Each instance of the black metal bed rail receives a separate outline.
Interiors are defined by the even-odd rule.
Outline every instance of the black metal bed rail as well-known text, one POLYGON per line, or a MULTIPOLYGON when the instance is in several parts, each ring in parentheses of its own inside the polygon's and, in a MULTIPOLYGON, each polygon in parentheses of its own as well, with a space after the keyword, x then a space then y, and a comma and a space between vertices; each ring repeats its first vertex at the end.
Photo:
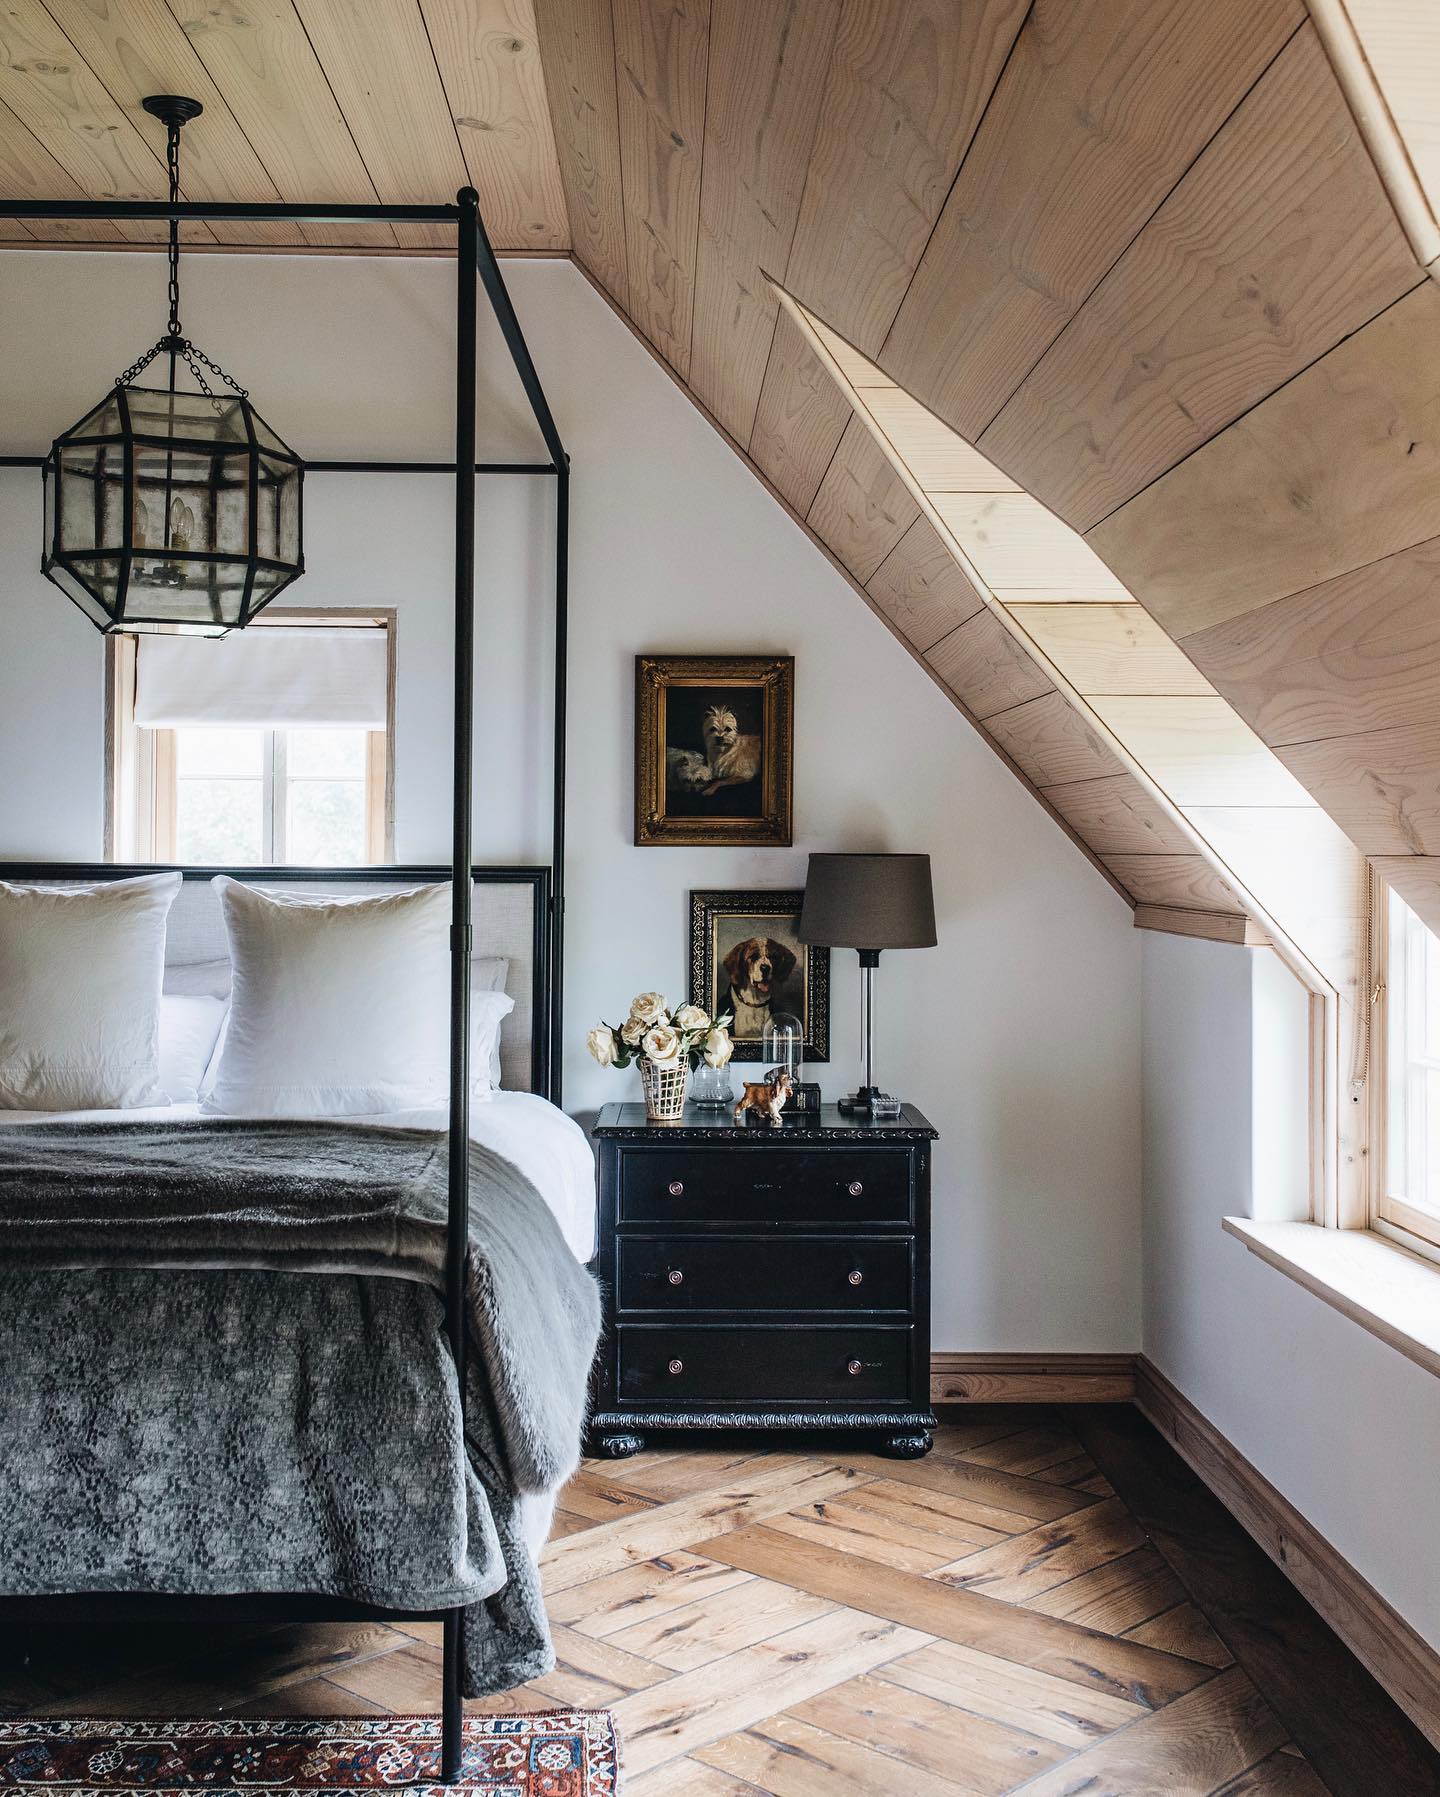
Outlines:
POLYGON ((450 203, 407 205, 325 203, 246 202, 145 200, 88 200, 6 199, 0 216, 28 219, 74 220, 197 221, 215 220, 241 222, 458 224, 462 203, 450 203))
MULTIPOLYGON (((356 205, 186 201, 0 200, 0 217, 56 220, 435 223, 454 226, 457 234, 456 452, 454 465, 420 464, 421 472, 453 472, 456 479, 455 544, 455 756, 452 854, 450 1176, 446 1277, 446 1330, 455 1361, 462 1428, 466 1403, 464 1297, 468 1251, 468 1030, 472 881, 456 877, 456 870, 471 867, 471 796, 473 772, 473 662, 475 582, 475 414, 478 395, 476 332, 477 277, 481 281, 552 462, 548 465, 498 466, 493 472, 552 472, 556 477, 555 645, 552 879, 550 898, 548 1015, 534 1022, 547 1040, 548 1097, 560 1102, 565 839, 564 780, 568 582, 569 461, 480 216, 478 193, 466 186, 451 205, 356 205)), ((462 1751, 463 1607, 444 1612, 441 1780, 451 1784, 459 1778, 462 1751)), ((331 471, 390 471, 384 463, 332 463, 331 471)), ((4 466, 31 466, 30 458, 5 458, 4 466)))
MULTIPOLYGON (((398 461, 355 459, 307 460, 302 463, 306 474, 323 473, 389 473, 454 475, 456 470, 454 462, 398 461)), ((536 463, 516 462, 480 462, 475 463, 476 474, 554 476, 558 471, 551 462, 536 463)), ((0 454, 0 468, 23 468, 42 469, 47 459, 45 455, 0 454)), ((23 247, 11 244, 8 248, 23 247)))

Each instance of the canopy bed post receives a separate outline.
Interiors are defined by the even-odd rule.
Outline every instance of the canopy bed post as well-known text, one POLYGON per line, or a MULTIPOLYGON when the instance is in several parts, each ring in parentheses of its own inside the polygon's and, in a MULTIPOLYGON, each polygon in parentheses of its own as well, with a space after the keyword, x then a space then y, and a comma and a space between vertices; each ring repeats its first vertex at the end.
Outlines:
MULTIPOLYGON (((459 1417, 463 1440, 466 1409, 466 1346, 465 1287, 469 1247, 469 997, 471 961, 474 635, 475 463, 477 380, 477 267, 480 233, 477 191, 467 187, 457 194, 459 209, 457 257, 456 448, 454 656, 454 742, 452 870, 450 1099, 446 1279, 446 1326, 456 1370, 459 1417)), ((441 1782, 454 1783, 459 1777, 463 1747, 463 1607, 447 1610, 443 1627, 441 1782)))
POLYGON ((555 594, 553 800, 552 851, 552 917, 550 1007, 550 1098, 557 1106, 561 1103, 563 1052, 564 877, 566 837, 566 778, 567 756, 566 721, 568 665, 568 583, 570 460, 563 452, 556 466, 556 559, 555 594))
MULTIPOLYGON (((472 951, 472 851, 475 502, 477 473, 554 474, 557 480, 554 645, 553 881, 543 943, 536 933, 537 994, 533 1059, 543 1095, 559 1104, 565 829, 565 735, 569 492, 569 462, 479 213, 479 194, 467 186, 452 205, 314 205, 273 203, 160 201, 0 200, 0 216, 42 220, 162 221, 172 228, 189 221, 455 224, 457 228, 456 497, 455 530, 454 714, 448 1207, 445 1267, 445 1330, 455 1367, 462 1434, 466 1407, 466 1287, 469 1256, 470 982, 472 951), (547 463, 476 463, 477 351, 477 278, 483 285, 551 460, 547 463)), ((440 1611, 444 1628, 441 1778, 448 1784, 459 1778, 463 1745, 464 1609, 440 1611)), ((449 473, 448 464, 356 459, 310 463, 313 471, 449 473)), ((309 1602, 296 1597, 293 1609, 306 1616, 399 1614, 377 1606, 335 1604, 321 1597, 309 1602)), ((4 455, 0 467, 43 467, 43 456, 4 455)), ((226 1599, 200 1599, 195 1613, 226 1615, 226 1599)), ((117 1594, 121 1604, 143 1594, 117 1594)))
POLYGON ((568 597, 569 461, 484 226, 477 213, 479 273, 549 455, 557 479, 554 608, 554 739, 552 773, 552 921, 550 939, 551 985, 549 1032, 548 1099, 557 1106, 562 1102, 563 946, 565 887, 565 799, 568 597))

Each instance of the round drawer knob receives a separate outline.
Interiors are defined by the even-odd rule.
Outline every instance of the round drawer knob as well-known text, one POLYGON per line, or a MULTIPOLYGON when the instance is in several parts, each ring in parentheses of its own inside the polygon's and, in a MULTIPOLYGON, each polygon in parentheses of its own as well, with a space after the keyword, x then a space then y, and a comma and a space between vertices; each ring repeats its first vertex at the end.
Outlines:
POLYGON ((862 1195, 864 1190, 863 1183, 857 1179, 849 1183, 848 1188, 849 1195, 853 1197, 858 1197, 862 1195))
POLYGON ((862 1371, 862 1363, 857 1359, 852 1359, 848 1362, 847 1371, 851 1376, 858 1376, 862 1371))
POLYGON ((848 1275, 848 1283, 853 1287, 859 1287, 863 1282, 863 1272, 857 1269, 851 1271, 848 1275))
POLYGON ((669 1182, 668 1187, 668 1191, 671 1196, 678 1197, 684 1194, 684 1185, 683 1181, 677 1179, 669 1182))
POLYGON ((669 1270, 667 1275, 668 1283, 672 1286, 680 1286, 684 1281, 684 1275, 682 1270, 677 1268, 669 1270))
MULTIPOLYGON (((683 1361, 678 1358, 672 1358, 668 1364, 668 1371, 670 1375, 677 1376, 683 1372, 683 1361)), ((858 1371, 858 1362, 856 1366, 858 1371)))

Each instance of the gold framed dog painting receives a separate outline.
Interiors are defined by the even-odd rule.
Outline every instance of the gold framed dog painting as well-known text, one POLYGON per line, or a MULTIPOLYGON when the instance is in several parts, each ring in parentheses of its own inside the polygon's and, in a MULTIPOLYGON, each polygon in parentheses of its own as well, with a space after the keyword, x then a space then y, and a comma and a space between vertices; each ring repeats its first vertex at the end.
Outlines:
POLYGON ((730 1027, 737 1062, 762 1061, 764 1025, 771 1017, 785 1012, 801 1018, 805 1060, 821 1062, 829 1060, 829 948, 800 943, 798 930, 803 891, 753 889, 736 891, 692 890, 690 897, 691 997, 714 1016, 730 1011, 734 1019, 730 1027))
POLYGON ((792 842, 793 658, 780 656, 641 656, 636 659, 635 841, 637 845, 786 846, 792 842))

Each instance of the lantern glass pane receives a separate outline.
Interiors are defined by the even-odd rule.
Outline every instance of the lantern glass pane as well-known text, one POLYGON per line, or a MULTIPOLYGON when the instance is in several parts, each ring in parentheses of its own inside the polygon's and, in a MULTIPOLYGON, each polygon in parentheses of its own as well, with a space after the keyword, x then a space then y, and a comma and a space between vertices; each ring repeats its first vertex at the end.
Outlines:
POLYGON ((51 568, 51 577, 93 617, 97 611, 109 621, 113 621, 118 610, 122 571, 120 557, 79 556, 51 568))
POLYGON ((198 622, 231 625, 238 623, 245 589, 246 565, 220 563, 176 555, 135 557, 126 601, 124 622, 128 625, 142 618, 157 622, 198 622))
POLYGON ((251 409, 251 419, 257 444, 260 448, 278 451, 287 456, 294 454, 289 447, 258 413, 251 409))
POLYGON ((245 417, 247 403, 234 396, 219 396, 213 401, 203 394, 129 387, 127 395, 132 433, 142 437, 158 437, 193 445, 212 444, 233 449, 250 446, 245 417))
POLYGON ((118 402, 113 391, 95 408, 65 433, 67 438, 101 437, 122 438, 124 431, 118 402))
POLYGON ((257 552, 263 558, 295 563, 299 560, 300 471, 293 466, 262 455, 258 459, 258 483, 256 497, 257 521, 257 552))
POLYGON ((123 533, 124 459, 122 446, 116 444, 62 446, 58 458, 60 472, 61 550, 65 555, 121 545, 123 533))

